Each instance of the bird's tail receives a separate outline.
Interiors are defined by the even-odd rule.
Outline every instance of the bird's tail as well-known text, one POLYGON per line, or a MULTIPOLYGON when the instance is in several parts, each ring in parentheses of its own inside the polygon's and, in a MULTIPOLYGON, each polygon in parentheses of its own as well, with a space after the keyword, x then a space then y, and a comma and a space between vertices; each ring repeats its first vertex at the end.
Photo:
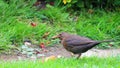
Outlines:
POLYGON ((113 40, 102 40, 104 41, 100 41, 100 43, 107 42, 116 42, 113 40))

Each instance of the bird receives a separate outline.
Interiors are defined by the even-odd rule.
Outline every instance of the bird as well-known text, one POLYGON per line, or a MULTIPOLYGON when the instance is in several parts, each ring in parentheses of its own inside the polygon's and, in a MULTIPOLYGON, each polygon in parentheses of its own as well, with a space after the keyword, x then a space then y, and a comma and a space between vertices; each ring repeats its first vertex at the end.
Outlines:
POLYGON ((87 52, 88 50, 101 43, 106 42, 111 42, 114 40, 107 40, 99 41, 93 40, 89 38, 77 35, 73 34, 70 34, 66 32, 63 32, 57 35, 52 37, 52 39, 60 38, 58 39, 62 40, 60 42, 66 50, 73 53, 74 54, 78 54, 77 59, 79 59, 79 58, 82 54, 83 53, 87 52))

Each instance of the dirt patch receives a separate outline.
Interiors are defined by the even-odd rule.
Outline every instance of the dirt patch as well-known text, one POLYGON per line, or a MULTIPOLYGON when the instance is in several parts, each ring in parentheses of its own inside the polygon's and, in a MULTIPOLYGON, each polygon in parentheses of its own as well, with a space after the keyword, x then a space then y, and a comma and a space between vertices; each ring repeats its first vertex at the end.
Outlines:
MULTIPOLYGON (((120 55, 120 49, 93 49, 95 48, 88 50, 87 52, 83 53, 81 57, 87 56, 88 57, 95 56, 100 57, 104 57, 115 56, 120 55)), ((49 50, 49 52, 45 54, 47 54, 47 56, 50 55, 56 55, 54 56, 60 55, 66 57, 73 57, 70 52, 66 51, 62 46, 55 46, 57 47, 52 47, 48 48, 49 50)), ((77 56, 76 54, 75 56, 77 56)))
MULTIPOLYGON (((102 57, 115 56, 120 55, 120 49, 104 49, 106 50, 98 49, 92 49, 88 51, 87 52, 82 54, 82 57, 87 56, 88 57, 93 56, 102 57)), ((65 57, 70 58, 68 57, 73 57, 70 52, 66 51, 63 47, 64 46, 56 46, 52 47, 48 47, 46 48, 47 52, 44 52, 44 51, 40 53, 44 54, 44 57, 48 57, 52 55, 57 56, 65 57)), ((3 54, 1 55, 0 56, 0 60, 6 60, 4 61, 9 60, 20 60, 23 59, 21 60, 30 59, 24 55, 20 55, 16 54, 8 55, 3 54)), ((77 56, 76 54, 75 56, 77 56)))

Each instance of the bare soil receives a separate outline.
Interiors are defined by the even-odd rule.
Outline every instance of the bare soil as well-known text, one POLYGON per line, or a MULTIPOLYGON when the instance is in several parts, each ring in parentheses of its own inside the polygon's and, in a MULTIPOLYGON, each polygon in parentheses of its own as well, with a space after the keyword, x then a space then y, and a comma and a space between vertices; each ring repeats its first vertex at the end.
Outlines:
MULTIPOLYGON (((106 50, 100 49, 93 49, 95 48, 91 49, 85 53, 83 53, 81 57, 87 56, 88 57, 95 56, 100 57, 104 57, 115 56, 120 55, 120 49, 104 49, 106 50)), ((44 57, 54 56, 65 57, 69 58, 74 56, 69 52, 64 49, 63 46, 59 46, 61 45, 57 46, 49 47, 46 48, 47 52, 45 51, 46 52, 42 51, 44 52, 40 52, 45 55, 44 57)), ((18 55, 14 53, 15 54, 10 54, 8 55, 4 54, 0 55, 0 60, 6 60, 4 61, 9 60, 16 60, 23 59, 21 60, 29 59, 24 55, 18 55)), ((76 54, 75 56, 77 56, 76 54)))

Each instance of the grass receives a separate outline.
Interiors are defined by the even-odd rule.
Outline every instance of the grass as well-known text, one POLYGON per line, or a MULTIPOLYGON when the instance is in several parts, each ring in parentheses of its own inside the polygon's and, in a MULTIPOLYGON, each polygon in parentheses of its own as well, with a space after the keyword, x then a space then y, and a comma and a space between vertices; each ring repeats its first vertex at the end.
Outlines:
MULTIPOLYGON (((17 46, 23 45, 23 41, 26 39, 28 39, 32 40, 32 43, 38 44, 39 44, 42 42, 46 43, 49 42, 51 43, 46 45, 53 45, 58 41, 51 41, 51 38, 52 36, 61 32, 67 32, 77 34, 79 35, 88 37, 95 40, 101 40, 110 39, 117 40, 117 42, 113 43, 114 48, 115 47, 119 47, 120 43, 120 12, 106 12, 102 10, 93 10, 93 13, 89 13, 86 11, 81 11, 77 13, 75 12, 67 11, 63 8, 65 7, 56 7, 48 5, 47 4, 47 8, 43 10, 36 11, 35 7, 31 7, 35 1, 35 0, 26 1, 24 0, 19 0, 21 1, 15 0, 10 0, 10 3, 8 4, 3 0, 1 0, 0 3, 0 9, 1 7, 0 14, 0 53, 9 51, 13 44, 17 46), (50 35, 46 38, 48 39, 43 39, 42 37, 46 32, 50 32, 50 35), (29 23, 33 22, 37 24, 37 26, 36 27, 32 27, 29 23)), ((0 68, 119 68, 120 66, 120 58, 119 56, 117 57, 100 58, 96 57, 85 57, 81 59, 77 60, 70 58, 69 59, 65 58, 58 59, 45 62, 41 62, 41 60, 38 60, 34 62, 32 61, 11 61, 13 62, 7 61, 0 61, 0 68)), ((108 44, 103 44, 99 46, 102 47, 106 48, 108 44)))
MULTIPOLYGON (((31 9, 31 7, 34 2, 34 0, 32 0, 28 2, 23 0, 19 1, 15 0, 11 0, 9 4, 8 4, 2 0, 0 2, 1 11, 0 9, 0 13, 0 35, 0 51, 9 49, 10 46, 11 48, 12 43, 16 44, 18 46, 22 45, 24 40, 28 38, 31 40, 36 41, 38 41, 37 45, 38 44, 41 42, 44 42, 51 41, 51 45, 53 43, 50 39, 52 36, 56 34, 61 32, 65 32, 74 33, 82 36, 86 36, 95 40, 99 40, 110 39, 117 40, 119 43, 120 38, 120 16, 120 12, 107 12, 99 10, 95 10, 94 9, 93 14, 91 14, 85 11, 78 12, 76 16, 76 12, 70 13, 72 12, 68 12, 63 8, 59 7, 55 7, 47 5, 47 8, 43 10, 37 11, 36 10, 33 6, 31 9), (50 32, 50 35, 49 35, 47 40, 42 38, 43 34, 47 32, 50 32), (30 24, 32 22, 33 22, 37 24, 37 26, 33 28, 30 24), (75 22, 74 19, 77 17, 78 18, 75 22)), ((120 44, 118 43, 115 43, 112 45, 117 46, 120 44)), ((105 46, 104 44, 99 47, 105 47, 106 45, 105 46)))
POLYGON ((84 57, 81 59, 77 60, 73 58, 62 58, 54 60, 50 60, 46 62, 42 62, 41 60, 33 61, 35 62, 31 61, 14 61, 10 62, 10 61, 5 62, 7 61, 3 61, 1 62, 0 60, 0 68, 119 68, 120 66, 120 57, 118 56, 116 57, 101 58, 95 57, 84 57))

